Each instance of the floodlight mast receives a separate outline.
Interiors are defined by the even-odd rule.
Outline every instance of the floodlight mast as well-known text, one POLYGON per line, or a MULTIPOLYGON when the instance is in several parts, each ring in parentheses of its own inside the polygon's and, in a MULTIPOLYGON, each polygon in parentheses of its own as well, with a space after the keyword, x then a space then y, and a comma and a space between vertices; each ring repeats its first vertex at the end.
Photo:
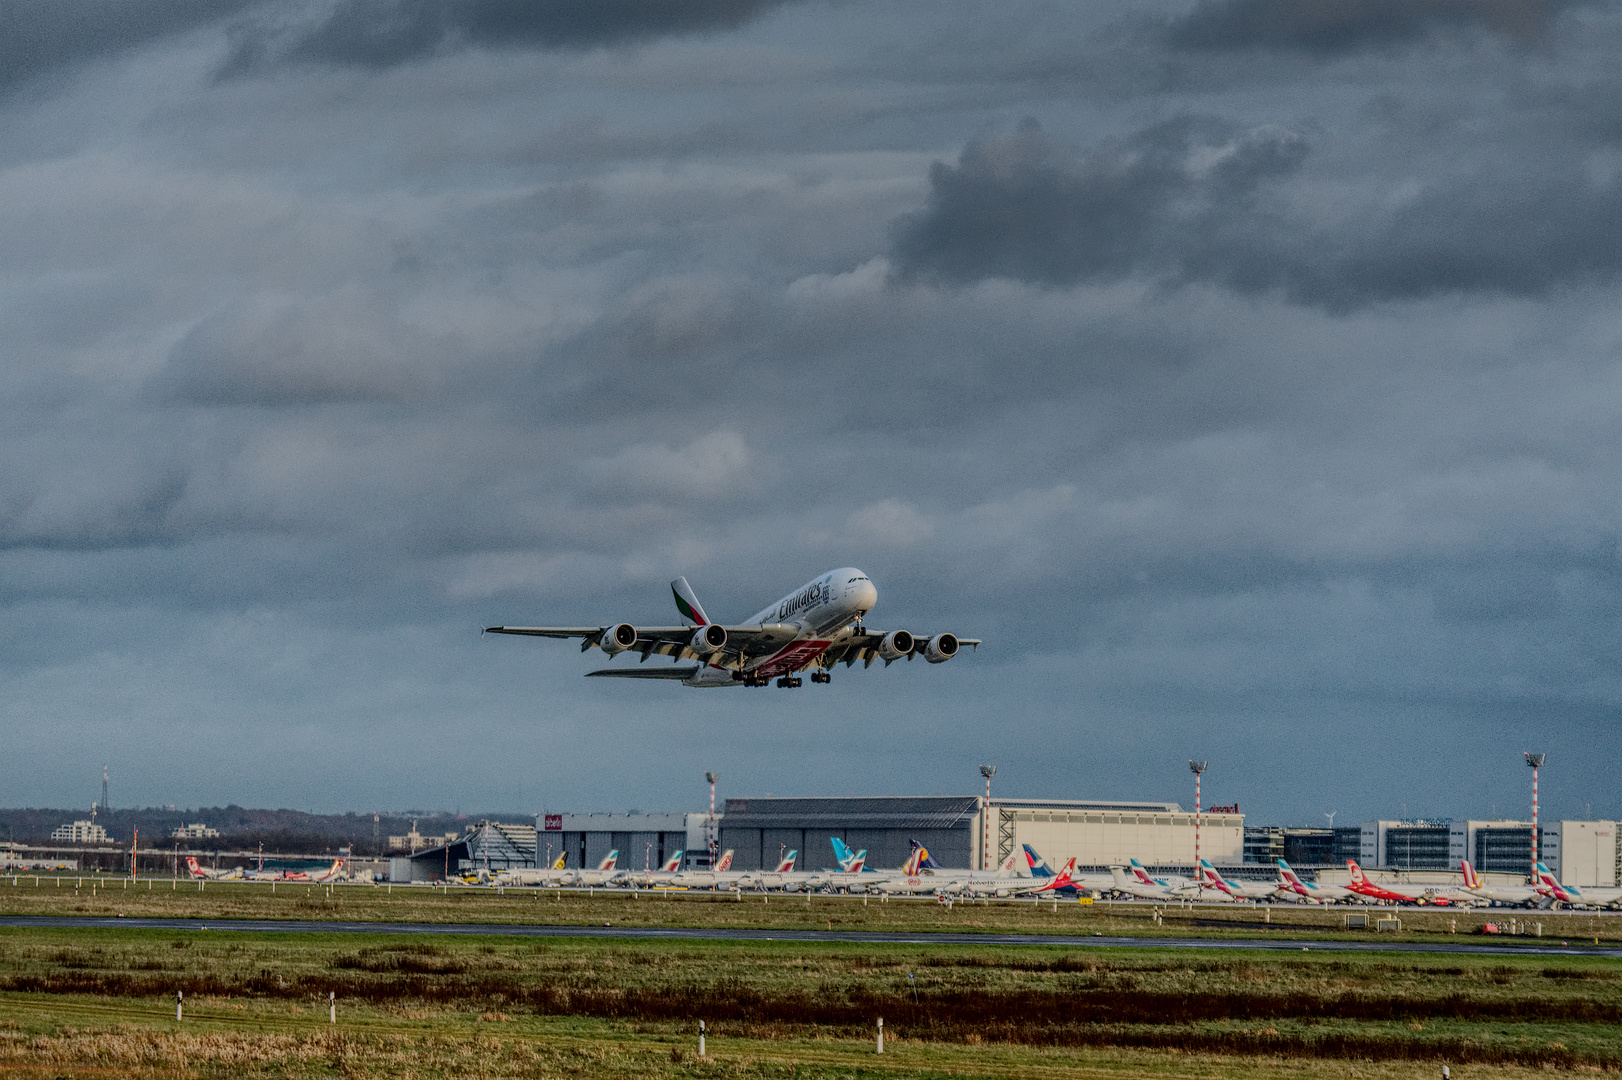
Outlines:
POLYGON ((981 764, 979 768, 981 774, 985 779, 985 798, 982 815, 983 821, 982 861, 982 869, 992 869, 991 852, 991 779, 997 771, 997 766, 981 764))
POLYGON ((715 823, 716 786, 718 775, 715 771, 706 771, 705 776, 709 786, 709 813, 707 821, 707 840, 710 863, 710 869, 714 868, 717 857, 717 839, 715 823))
POLYGON ((1532 770, 1533 779, 1532 786, 1532 833, 1531 846, 1532 864, 1531 873, 1533 882, 1536 883, 1536 867, 1539 860, 1539 796, 1538 791, 1539 771, 1546 759, 1546 753, 1523 752, 1526 763, 1532 770))
POLYGON ((1195 845, 1194 876, 1196 881, 1200 881, 1201 835, 1202 816, 1201 797, 1201 776, 1208 766, 1208 761, 1197 761, 1190 759, 1188 764, 1195 777, 1196 786, 1195 829, 1195 845))

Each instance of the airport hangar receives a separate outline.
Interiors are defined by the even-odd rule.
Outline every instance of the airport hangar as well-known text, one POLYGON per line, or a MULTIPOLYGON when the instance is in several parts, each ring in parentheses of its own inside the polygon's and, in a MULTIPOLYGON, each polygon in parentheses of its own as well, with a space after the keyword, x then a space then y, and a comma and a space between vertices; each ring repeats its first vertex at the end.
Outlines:
MULTIPOLYGON (((912 839, 925 846, 940 865, 950 868, 992 868, 1028 843, 1056 870, 1074 855, 1079 869, 1098 870, 1136 858, 1145 865, 1191 872, 1195 840, 1195 815, 1175 803, 1143 802, 993 799, 987 817, 984 796, 938 796, 928 797, 729 798, 719 821, 719 850, 734 850, 733 870, 775 866, 785 851, 799 849, 798 869, 819 869, 835 865, 829 837, 837 837, 854 851, 867 850, 866 867, 880 869, 899 867, 907 860, 912 839)), ((1201 853, 1217 865, 1238 866, 1243 860, 1243 816, 1236 813, 1201 814, 1201 853)))

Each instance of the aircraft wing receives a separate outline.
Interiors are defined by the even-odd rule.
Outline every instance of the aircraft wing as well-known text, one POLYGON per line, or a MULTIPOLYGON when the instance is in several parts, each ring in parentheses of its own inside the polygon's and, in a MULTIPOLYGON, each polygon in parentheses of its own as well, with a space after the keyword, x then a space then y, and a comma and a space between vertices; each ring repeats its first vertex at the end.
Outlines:
MULTIPOLYGON (((844 643, 830 647, 825 655, 830 666, 841 661, 848 667, 860 660, 864 662, 864 666, 871 666, 875 659, 883 659, 878 647, 890 632, 870 631, 853 636, 844 643)), ((904 657, 909 660, 915 655, 925 650, 931 639, 927 637, 912 635, 913 647, 904 657)), ((957 643, 975 648, 982 643, 981 639, 957 638, 957 643)))
MULTIPOLYGON (((708 662, 730 667, 729 661, 737 662, 776 652, 799 635, 798 627, 782 624, 723 626, 727 636, 726 644, 718 653, 701 657, 708 662)), ((643 660, 654 654, 671 656, 680 659, 701 659, 700 655, 689 647, 696 627, 690 626, 662 627, 636 627, 636 642, 624 651, 640 653, 643 660)), ((484 632, 563 639, 581 638, 581 651, 600 644, 603 636, 613 626, 579 627, 523 627, 496 626, 485 628, 484 632)))

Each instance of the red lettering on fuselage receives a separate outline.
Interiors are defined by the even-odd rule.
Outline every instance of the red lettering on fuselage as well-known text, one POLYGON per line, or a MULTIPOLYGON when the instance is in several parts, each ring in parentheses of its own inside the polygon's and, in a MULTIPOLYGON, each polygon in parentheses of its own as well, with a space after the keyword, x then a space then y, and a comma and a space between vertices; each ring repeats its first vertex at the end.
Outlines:
POLYGON ((804 640, 793 642, 760 664, 753 673, 762 678, 770 678, 791 674, 807 665, 826 649, 831 642, 825 640, 804 640))

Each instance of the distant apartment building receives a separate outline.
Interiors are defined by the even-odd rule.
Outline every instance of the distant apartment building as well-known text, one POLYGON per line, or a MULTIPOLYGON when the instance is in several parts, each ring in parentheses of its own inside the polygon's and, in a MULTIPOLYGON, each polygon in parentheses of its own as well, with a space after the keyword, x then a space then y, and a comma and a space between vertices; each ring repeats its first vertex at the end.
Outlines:
POLYGON ((388 836, 387 850, 392 851, 403 851, 412 853, 431 847, 436 847, 456 841, 462 835, 458 832, 451 832, 443 834, 424 835, 419 832, 415 820, 408 834, 388 836))
POLYGON ((183 823, 170 834, 173 839, 196 839, 215 838, 221 835, 218 830, 201 823, 195 823, 188 825, 183 823))
POLYGON ((58 827, 51 833, 51 839, 55 842, 82 844, 109 842, 109 837, 104 827, 90 820, 78 820, 58 827))

